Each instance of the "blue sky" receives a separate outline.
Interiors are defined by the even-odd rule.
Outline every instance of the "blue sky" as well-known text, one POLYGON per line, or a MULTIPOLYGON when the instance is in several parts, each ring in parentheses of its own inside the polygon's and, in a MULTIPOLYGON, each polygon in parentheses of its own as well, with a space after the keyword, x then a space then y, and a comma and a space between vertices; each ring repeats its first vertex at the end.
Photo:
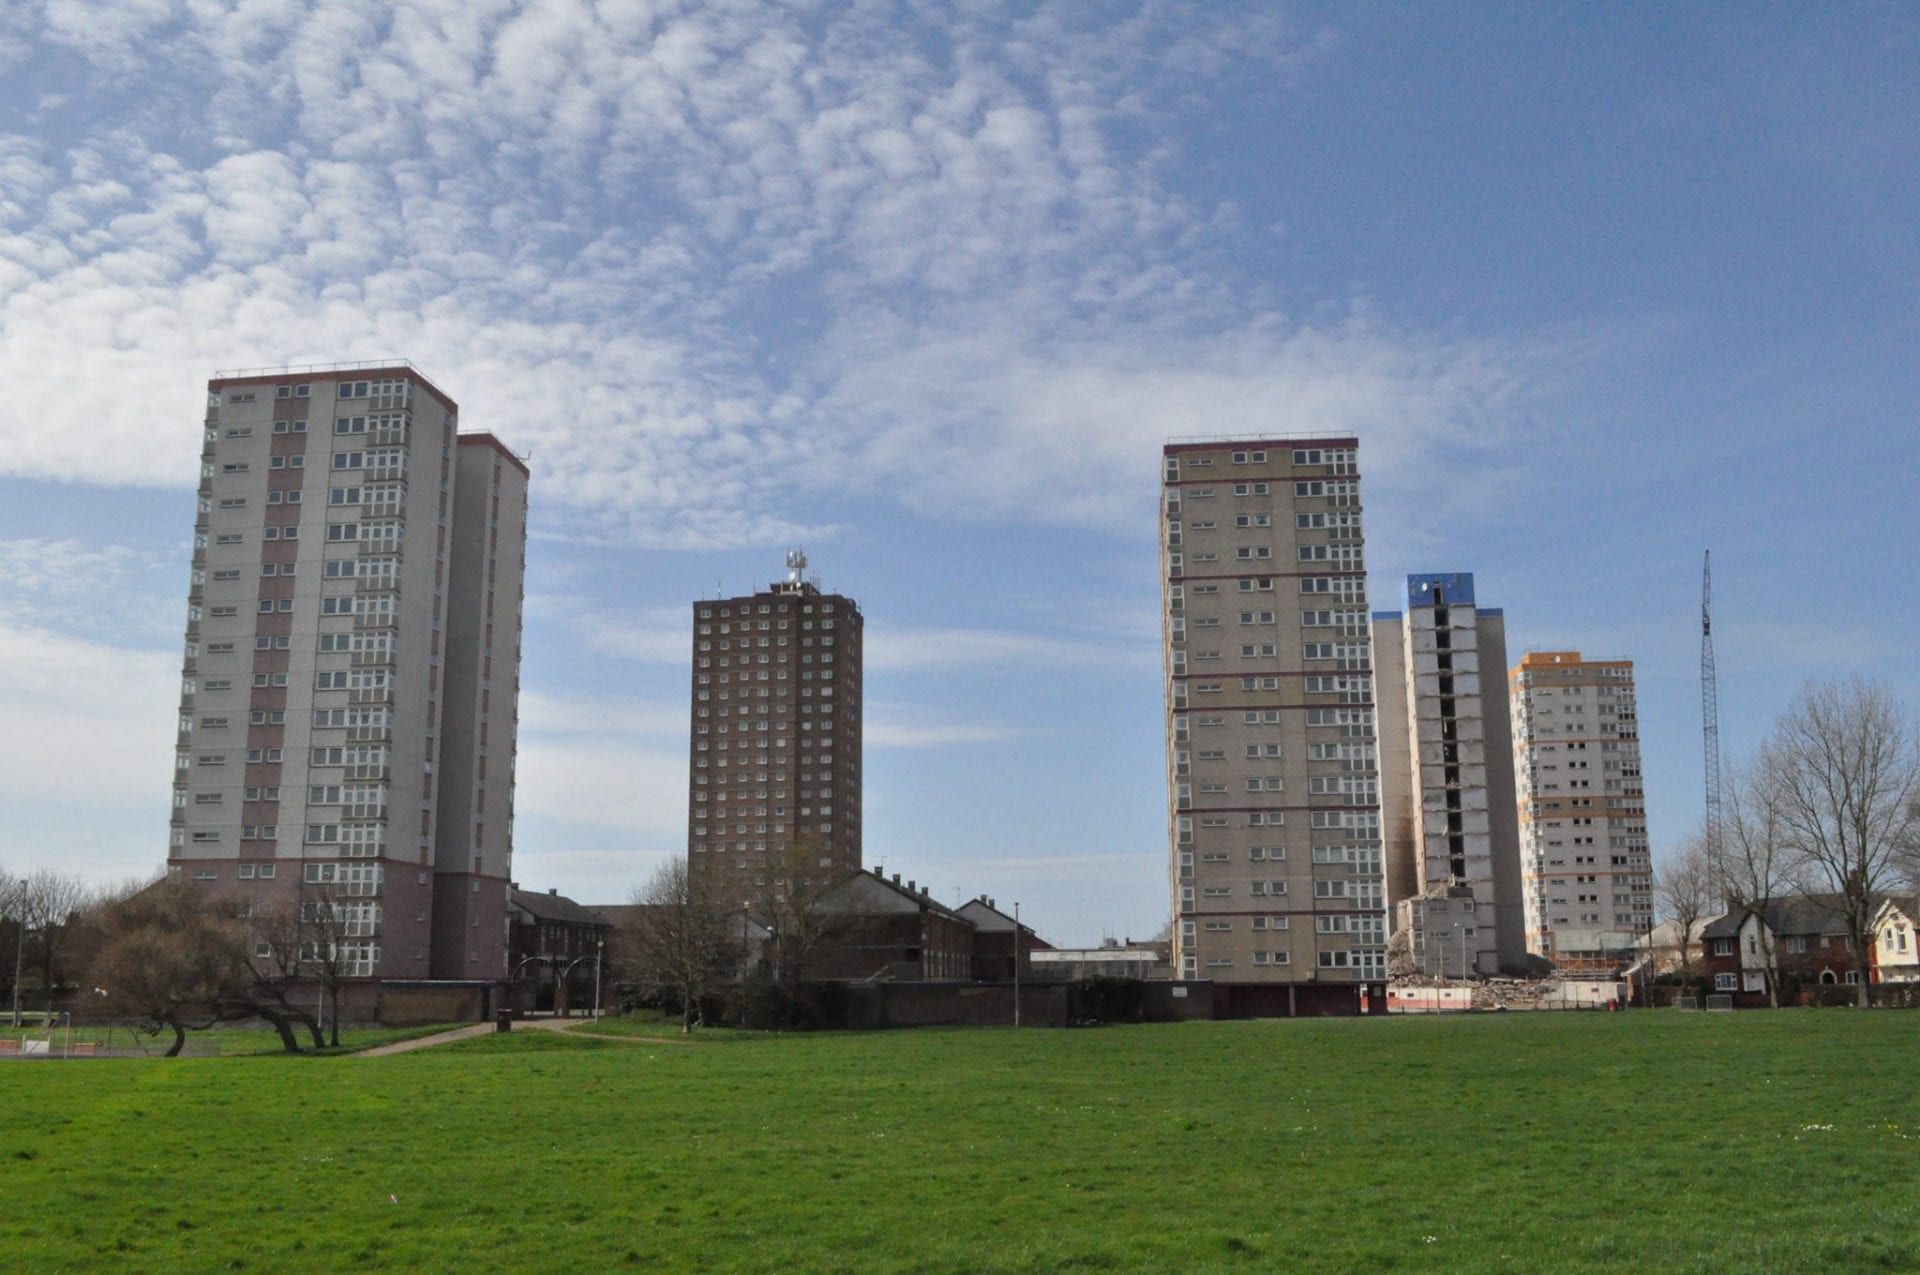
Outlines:
POLYGON ((0 10, 0 766, 0 864, 130 877, 161 863, 202 382, 218 368, 409 356, 462 404, 463 421, 532 454, 533 496, 516 876, 591 901, 617 900, 683 843, 689 600, 764 585, 794 542, 868 616, 867 858, 952 895, 992 892, 1060 942, 1152 933, 1166 917, 1154 510, 1158 444, 1170 434, 1335 431, 1361 436, 1375 606, 1390 606, 1406 572, 1469 569, 1520 650, 1564 646, 1639 663, 1652 838, 1664 849, 1699 819, 1697 592, 1700 550, 1713 547, 1727 753, 1743 754, 1805 678, 1863 671, 1920 700, 1912 654, 1920 287, 1920 18, 1910 6, 1433 6, 511 3, 501 0, 37 0, 0 10))

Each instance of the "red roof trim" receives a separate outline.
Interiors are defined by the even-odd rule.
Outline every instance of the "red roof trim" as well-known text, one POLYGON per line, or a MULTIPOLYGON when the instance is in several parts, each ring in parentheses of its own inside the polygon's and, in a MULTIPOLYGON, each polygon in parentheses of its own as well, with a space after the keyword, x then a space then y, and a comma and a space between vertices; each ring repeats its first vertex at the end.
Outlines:
POLYGON ((1330 438, 1251 440, 1236 442, 1169 443, 1163 446, 1163 455, 1172 455, 1193 452, 1232 452, 1264 449, 1289 451, 1299 448, 1358 448, 1358 437, 1335 437, 1330 438))
POLYGON ((210 391, 241 385, 290 385, 377 379, 406 379, 419 386, 457 416, 459 409, 456 403, 417 370, 406 366, 303 373, 274 372, 266 375, 209 379, 208 386, 210 391))
POLYGON ((530 478, 530 473, 527 464, 494 435, 489 432, 472 432, 457 435, 456 440, 460 446, 477 445, 491 446, 524 474, 530 478))

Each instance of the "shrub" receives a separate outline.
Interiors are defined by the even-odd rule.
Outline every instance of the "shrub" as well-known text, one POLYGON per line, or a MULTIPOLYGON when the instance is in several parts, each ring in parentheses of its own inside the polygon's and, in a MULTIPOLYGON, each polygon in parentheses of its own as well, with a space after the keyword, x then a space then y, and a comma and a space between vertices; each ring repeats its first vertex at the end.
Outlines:
POLYGON ((1142 1021, 1145 990, 1142 980, 1127 978, 1093 977, 1076 981, 1072 985, 1070 999, 1070 1018, 1102 1023, 1142 1021))

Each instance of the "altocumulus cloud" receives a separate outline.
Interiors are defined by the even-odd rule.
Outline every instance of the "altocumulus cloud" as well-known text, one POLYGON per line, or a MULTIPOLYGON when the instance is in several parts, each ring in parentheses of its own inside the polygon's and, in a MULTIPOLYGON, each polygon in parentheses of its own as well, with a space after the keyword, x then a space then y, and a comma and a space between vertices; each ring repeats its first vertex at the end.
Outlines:
POLYGON ((816 532, 819 500, 863 488, 943 512, 1112 526, 1136 519, 1150 477, 1138 459, 1162 435, 1257 428, 1367 430, 1380 473, 1415 466, 1426 449, 1493 437, 1537 353, 1483 341, 1431 338, 1354 314, 1307 324, 1235 286, 1229 263, 1236 209, 1196 205, 1159 176, 1194 80, 1287 83, 1333 53, 1321 35, 1234 8, 1041 4, 1018 19, 901 6, 516 4, 497 0, 328 0, 324 4, 149 0, 137 5, 48 4, 7 18, 20 56, 0 118, 0 425, 10 438, 0 472, 125 484, 190 483, 197 439, 155 453, 152 422, 195 420, 194 376, 212 368, 407 354, 467 404, 466 426, 495 429, 533 455, 545 530, 676 547, 781 542, 816 532), (56 143, 44 125, 77 99, 93 112, 56 143))

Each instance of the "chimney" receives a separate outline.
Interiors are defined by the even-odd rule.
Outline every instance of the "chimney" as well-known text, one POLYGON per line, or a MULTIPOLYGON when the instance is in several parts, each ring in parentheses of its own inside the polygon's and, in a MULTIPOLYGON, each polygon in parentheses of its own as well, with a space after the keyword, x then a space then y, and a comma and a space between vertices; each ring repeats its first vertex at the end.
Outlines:
POLYGON ((550 896, 557 896, 557 888, 549 888, 548 892, 550 896))
POLYGON ((901 880, 900 874, 896 872, 893 874, 891 879, 893 884, 898 885, 901 880))
POLYGON ((909 879, 906 884, 906 888, 909 893, 915 893, 917 889, 916 883, 913 879, 909 879))

